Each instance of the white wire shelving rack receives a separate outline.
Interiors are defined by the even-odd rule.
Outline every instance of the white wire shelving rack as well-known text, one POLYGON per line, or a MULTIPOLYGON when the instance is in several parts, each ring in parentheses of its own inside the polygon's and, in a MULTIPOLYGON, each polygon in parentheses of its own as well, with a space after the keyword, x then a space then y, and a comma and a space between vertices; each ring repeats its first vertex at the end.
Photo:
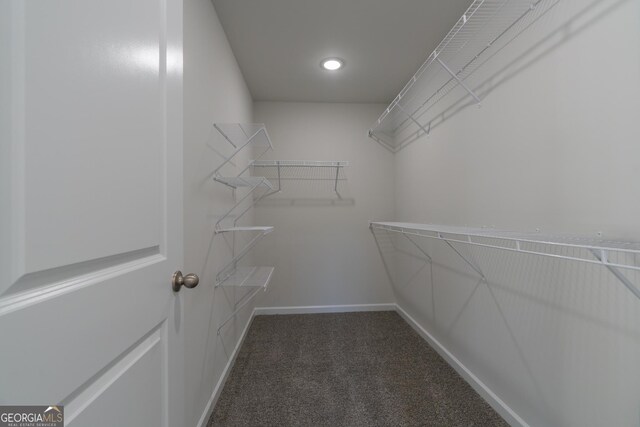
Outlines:
POLYGON ((340 183, 347 180, 345 172, 345 168, 349 166, 349 161, 316 161, 294 160, 252 160, 249 165, 252 169, 254 174, 266 177, 271 181, 276 182, 276 191, 282 191, 282 181, 328 181, 333 183, 333 190, 339 198, 342 198, 339 188, 340 183))
POLYGON ((234 310, 219 326, 217 332, 219 334, 224 326, 231 321, 240 310, 256 295, 262 290, 266 292, 268 284, 269 284, 274 271, 274 267, 240 267, 232 274, 217 286, 221 286, 239 288, 255 288, 238 302, 234 310))
POLYGON ((563 235, 548 235, 540 233, 524 233, 483 228, 474 228, 426 224, 420 224, 393 222, 370 222, 371 230, 381 230, 402 234, 415 244, 409 236, 415 236, 444 241, 469 265, 484 278, 484 275, 475 264, 455 248, 451 243, 458 243, 521 253, 589 263, 604 266, 633 293, 636 297, 640 298, 640 289, 633 284, 621 270, 640 271, 640 242, 598 239, 581 236, 563 235))
POLYGON ((249 189, 242 197, 236 200, 235 204, 218 219, 214 226, 214 233, 219 234, 244 232, 256 234, 236 253, 234 236, 233 255, 231 260, 220 269, 216 276, 215 288, 222 287, 239 289, 244 288, 256 288, 236 303, 234 312, 218 326, 218 335, 225 325, 261 290, 265 291, 274 271, 274 267, 239 267, 238 263, 247 255, 262 238, 274 230, 273 226, 239 226, 238 221, 260 200, 278 191, 266 177, 258 176, 243 176, 250 166, 246 167, 236 175, 230 176, 221 174, 222 168, 244 149, 250 147, 262 148, 258 155, 258 159, 273 148, 270 138, 264 124, 245 124, 235 123, 227 124, 217 123, 213 126, 227 142, 233 147, 232 151, 213 172, 213 180, 234 189, 243 188, 249 189), (224 220, 233 216, 232 225, 223 225, 224 220), (244 202, 245 206, 239 213, 233 215, 244 202), (254 193, 260 190, 261 194, 256 197, 254 193))
POLYGON ((410 133, 418 137, 430 134, 432 123, 440 114, 433 111, 433 107, 456 87, 461 87, 478 105, 482 101, 479 93, 468 84, 467 80, 478 68, 513 39, 532 22, 561 0, 474 0, 472 4, 382 114, 369 132, 370 137, 394 153, 406 146, 405 139, 398 136, 410 133))

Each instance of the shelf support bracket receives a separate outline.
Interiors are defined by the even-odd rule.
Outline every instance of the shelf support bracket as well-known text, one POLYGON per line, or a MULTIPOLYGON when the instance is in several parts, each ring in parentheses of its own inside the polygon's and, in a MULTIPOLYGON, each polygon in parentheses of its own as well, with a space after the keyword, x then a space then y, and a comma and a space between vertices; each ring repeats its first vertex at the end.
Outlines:
POLYGON ((598 251, 594 249, 590 249, 590 251, 598 261, 599 261, 619 280, 638 298, 640 299, 640 290, 635 286, 631 282, 619 269, 615 267, 610 265, 607 261, 606 254, 604 251, 598 251))
POLYGON ((381 138, 374 134, 373 130, 369 130, 368 135, 369 137, 378 143, 384 148, 388 150, 394 154, 397 150, 394 148, 381 138))
POLYGON ((389 281, 392 285, 394 287, 395 287, 395 283, 390 269, 384 256, 384 254, 381 247, 376 234, 375 232, 375 228, 373 227, 371 223, 370 223, 369 227, 370 231, 371 232, 373 237, 379 253, 386 273, 389 281))
MULTIPOLYGON (((262 158, 262 157, 272 148, 268 147, 253 160, 258 160, 262 158)), ((252 162, 249 162, 249 163, 242 171, 238 173, 238 176, 240 176, 244 174, 252 165, 252 162)))
POLYGON ((215 287, 217 287, 227 279, 231 271, 235 270, 237 263, 266 235, 263 233, 261 233, 255 237, 236 255, 224 266, 216 276, 216 282, 215 287))
POLYGON ((338 191, 338 183, 340 166, 336 166, 336 170, 335 181, 334 190, 339 199, 342 200, 342 197, 338 191))
POLYGON ((481 100, 463 81, 459 78, 457 74, 452 71, 443 61, 438 58, 436 58, 437 62, 459 83, 476 101, 479 105, 481 104, 481 100))
POLYGON ((430 264, 431 262, 432 264, 432 258, 411 238, 410 238, 408 234, 402 233, 422 254, 426 257, 430 264))
POLYGON ((266 292, 266 288, 257 288, 256 290, 251 292, 249 297, 245 299, 243 303, 238 307, 237 307, 231 315, 226 318, 226 320, 221 323, 217 330, 217 333, 219 336, 222 329, 230 320, 234 318, 237 313, 251 300, 254 296, 258 294, 261 289, 265 290, 266 292))
POLYGON ((278 191, 282 190, 281 189, 281 170, 280 163, 278 160, 277 164, 277 168, 278 184, 278 191))
POLYGON ((262 200, 267 197, 282 191, 279 189, 271 191, 267 192, 266 192, 261 195, 257 198, 253 200, 253 202, 246 207, 234 220, 233 224, 236 226, 238 221, 253 207, 262 200))
POLYGON ((214 124, 214 126, 227 142, 229 142, 233 147, 237 149, 237 147, 236 145, 217 124, 214 124))
POLYGON ((486 283, 486 278, 485 276, 479 267, 478 267, 460 252, 445 238, 442 234, 438 233, 438 237, 441 239, 455 252, 477 273, 481 276, 481 277, 486 283))
POLYGON ((415 124, 427 135, 429 135, 429 131, 413 117, 413 115, 408 112, 401 106, 399 102, 395 105, 415 124))
MULTIPOLYGON (((233 158, 245 147, 250 144, 253 140, 264 128, 260 128, 260 129, 250 136, 247 140, 241 147, 236 149, 229 157, 214 170, 214 174, 218 174, 216 173, 233 158)), ((229 141, 228 137, 221 131, 219 127, 214 125, 225 138, 229 141)))
MULTIPOLYGON (((233 207, 224 214, 216 223, 214 227, 214 229, 218 229, 220 223, 232 213, 246 198, 253 194, 253 192, 258 186, 262 184, 262 180, 261 182, 255 185, 248 191, 246 195, 242 197, 239 201, 235 203, 233 207)), ((234 221, 234 225, 239 218, 239 217, 234 221)))

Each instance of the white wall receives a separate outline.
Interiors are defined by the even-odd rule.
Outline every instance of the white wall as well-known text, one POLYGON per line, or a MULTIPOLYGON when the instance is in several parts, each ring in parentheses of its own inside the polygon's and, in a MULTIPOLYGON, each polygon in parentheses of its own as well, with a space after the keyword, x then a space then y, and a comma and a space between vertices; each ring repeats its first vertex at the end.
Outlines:
MULTIPOLYGON (((395 169, 396 221, 494 227, 526 231, 571 232, 594 236, 599 230, 609 237, 640 238, 638 184, 640 177, 640 2, 636 0, 563 0, 468 82, 473 88, 488 78, 492 87, 481 108, 469 107, 457 112, 434 130, 430 137, 416 141, 396 155, 395 169)), ((420 244, 435 259, 432 267, 415 257, 420 253, 399 238, 399 249, 409 251, 413 257, 389 249, 387 259, 397 258, 394 271, 394 287, 398 302, 531 426, 636 426, 640 424, 640 302, 604 268, 571 262, 462 246, 457 248, 476 261, 489 280, 486 284, 444 243, 424 240, 420 244)), ((444 108, 457 99, 458 92, 440 103, 444 108)), ((627 275, 640 287, 640 274, 627 275)))
POLYGON ((269 291, 258 305, 271 307, 390 303, 394 300, 372 236, 368 228, 368 220, 376 218, 389 218, 393 216, 393 156, 381 147, 370 143, 366 132, 384 106, 375 104, 350 104, 259 102, 254 104, 255 121, 265 123, 274 145, 274 151, 268 153, 263 159, 300 160, 342 160, 351 162, 347 170, 347 187, 341 187, 343 201, 336 200, 332 182, 283 182, 283 193, 262 202, 255 210, 255 223, 261 225, 274 225, 275 229, 268 243, 257 248, 256 259, 259 265, 271 265, 276 267, 269 291))
MULTIPOLYGON (((230 146, 214 132, 212 126, 214 122, 252 123, 252 100, 211 2, 207 0, 185 0, 184 7, 184 222, 184 272, 195 272, 200 278, 199 287, 184 291, 185 340, 186 408, 188 426, 196 426, 206 408, 213 391, 249 317, 253 304, 249 303, 236 319, 226 326, 221 335, 217 335, 218 325, 232 312, 234 302, 242 295, 220 288, 215 291, 213 287, 216 272, 230 259, 231 253, 229 236, 213 235, 213 225, 221 213, 233 205, 233 194, 228 188, 211 180, 211 172, 222 160, 215 151, 228 153, 230 146)), ((230 173, 246 163, 250 153, 240 154, 236 165, 223 170, 230 173)), ((249 213, 244 222, 252 221, 249 213)))

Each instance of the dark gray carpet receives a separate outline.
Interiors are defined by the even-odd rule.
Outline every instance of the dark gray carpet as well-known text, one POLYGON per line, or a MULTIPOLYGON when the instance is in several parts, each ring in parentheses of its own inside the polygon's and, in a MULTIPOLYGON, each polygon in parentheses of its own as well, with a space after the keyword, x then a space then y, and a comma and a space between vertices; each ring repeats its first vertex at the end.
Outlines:
POLYGON ((395 312, 361 313, 261 316, 255 318, 207 426, 504 426, 508 424, 395 312))

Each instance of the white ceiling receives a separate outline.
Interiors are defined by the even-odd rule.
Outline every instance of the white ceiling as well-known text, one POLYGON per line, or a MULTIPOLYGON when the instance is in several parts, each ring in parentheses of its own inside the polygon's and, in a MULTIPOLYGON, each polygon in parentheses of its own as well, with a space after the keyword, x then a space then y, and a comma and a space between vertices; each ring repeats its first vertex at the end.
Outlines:
POLYGON ((392 100, 470 4, 472 0, 213 0, 216 9, 254 100, 261 101, 386 102, 392 100), (338 57, 345 60, 346 66, 338 72, 328 72, 320 68, 320 61, 327 57, 338 57))

